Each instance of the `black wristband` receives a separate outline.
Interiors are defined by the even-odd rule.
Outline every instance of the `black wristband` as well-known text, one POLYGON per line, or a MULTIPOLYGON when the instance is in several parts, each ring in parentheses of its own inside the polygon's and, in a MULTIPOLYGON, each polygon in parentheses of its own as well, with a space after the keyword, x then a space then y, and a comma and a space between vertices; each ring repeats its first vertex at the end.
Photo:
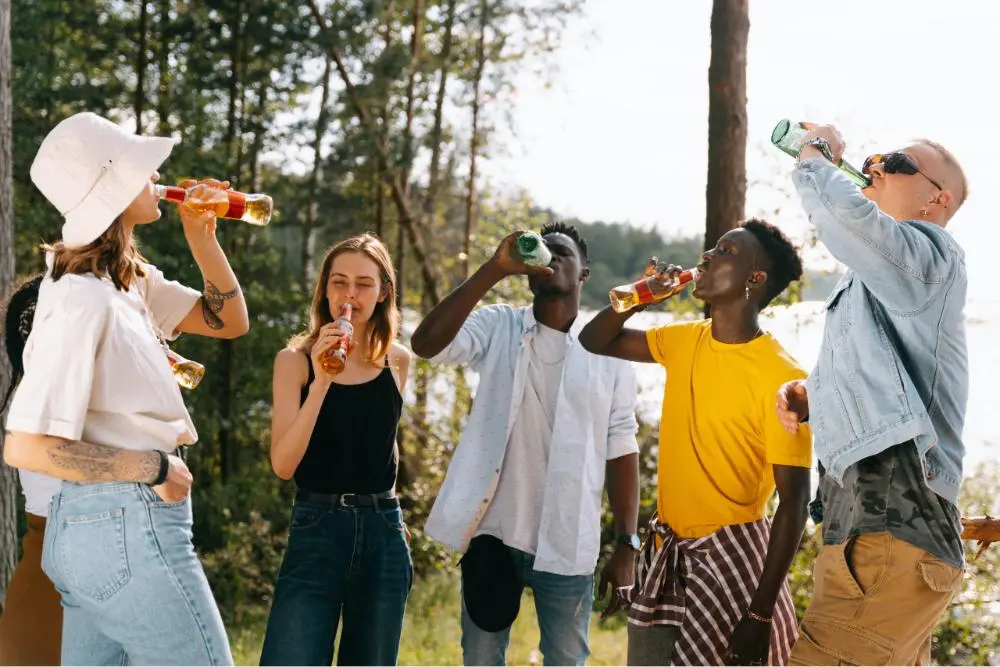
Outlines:
POLYGON ((167 478, 169 470, 169 458, 166 452, 159 450, 154 450, 160 455, 160 464, 159 471, 155 479, 149 484, 152 486, 157 486, 164 483, 167 478))

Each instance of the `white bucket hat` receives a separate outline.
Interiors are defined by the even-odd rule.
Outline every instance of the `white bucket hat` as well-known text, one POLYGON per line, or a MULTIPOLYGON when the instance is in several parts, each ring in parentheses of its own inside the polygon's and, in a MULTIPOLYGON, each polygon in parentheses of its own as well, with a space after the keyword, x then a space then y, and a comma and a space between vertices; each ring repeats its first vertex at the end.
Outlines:
POLYGON ((62 228, 63 244, 68 248, 79 248, 90 244, 102 235, 143 189, 152 174, 168 157, 177 140, 171 138, 147 137, 133 134, 112 122, 91 112, 82 112, 63 120, 45 137, 31 166, 30 175, 35 185, 66 219, 62 228))

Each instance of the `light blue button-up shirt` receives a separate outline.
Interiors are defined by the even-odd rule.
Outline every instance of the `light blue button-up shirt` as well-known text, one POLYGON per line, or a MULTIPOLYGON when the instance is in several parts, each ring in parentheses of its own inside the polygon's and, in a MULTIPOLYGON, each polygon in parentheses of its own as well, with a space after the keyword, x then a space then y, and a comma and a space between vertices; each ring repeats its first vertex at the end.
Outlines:
MULTIPOLYGON (((586 352, 576 337, 583 324, 578 319, 568 336, 567 349, 555 415, 534 569, 562 575, 591 574, 595 570, 600 548, 600 525, 606 461, 637 452, 636 381, 631 363, 586 352)), ((506 305, 492 305, 473 311, 452 343, 430 361, 438 363, 468 364, 480 377, 473 409, 425 528, 429 537, 464 553, 496 491, 510 434, 516 421, 527 381, 528 344, 538 329, 531 307, 516 309, 506 305)))

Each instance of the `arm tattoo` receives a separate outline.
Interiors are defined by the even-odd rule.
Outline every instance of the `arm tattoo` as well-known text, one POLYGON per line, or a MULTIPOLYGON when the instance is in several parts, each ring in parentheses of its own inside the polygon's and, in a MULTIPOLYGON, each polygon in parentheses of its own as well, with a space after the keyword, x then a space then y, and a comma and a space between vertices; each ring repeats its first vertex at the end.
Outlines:
POLYGON ((120 481, 148 483, 156 479, 159 473, 160 457, 155 451, 134 451, 77 441, 55 446, 47 451, 51 462, 59 468, 73 471, 80 475, 80 481, 89 482, 99 482, 120 481))
POLYGON ((201 301, 202 305, 203 317, 206 323, 211 329, 218 330, 222 329, 226 325, 217 314, 223 310, 226 301, 237 296, 240 292, 240 288, 238 284, 231 290, 227 292, 222 292, 211 282, 206 280, 206 284, 201 301))

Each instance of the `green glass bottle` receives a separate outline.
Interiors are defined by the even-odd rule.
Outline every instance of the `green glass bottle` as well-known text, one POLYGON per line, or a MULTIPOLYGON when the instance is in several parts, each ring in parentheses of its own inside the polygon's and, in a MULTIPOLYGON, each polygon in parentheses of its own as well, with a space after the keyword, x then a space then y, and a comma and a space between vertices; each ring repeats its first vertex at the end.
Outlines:
MULTIPOLYGON (((775 127, 771 135, 771 143, 790 156, 797 158, 801 149, 803 137, 810 130, 799 123, 786 119, 782 119, 775 127)), ((857 169, 842 159, 837 166, 860 188, 868 187, 871 183, 870 179, 857 169)))
POLYGON ((523 263, 534 266, 547 266, 551 262, 552 256, 550 251, 545 244, 540 234, 529 231, 524 231, 516 240, 514 247, 515 254, 523 263))

